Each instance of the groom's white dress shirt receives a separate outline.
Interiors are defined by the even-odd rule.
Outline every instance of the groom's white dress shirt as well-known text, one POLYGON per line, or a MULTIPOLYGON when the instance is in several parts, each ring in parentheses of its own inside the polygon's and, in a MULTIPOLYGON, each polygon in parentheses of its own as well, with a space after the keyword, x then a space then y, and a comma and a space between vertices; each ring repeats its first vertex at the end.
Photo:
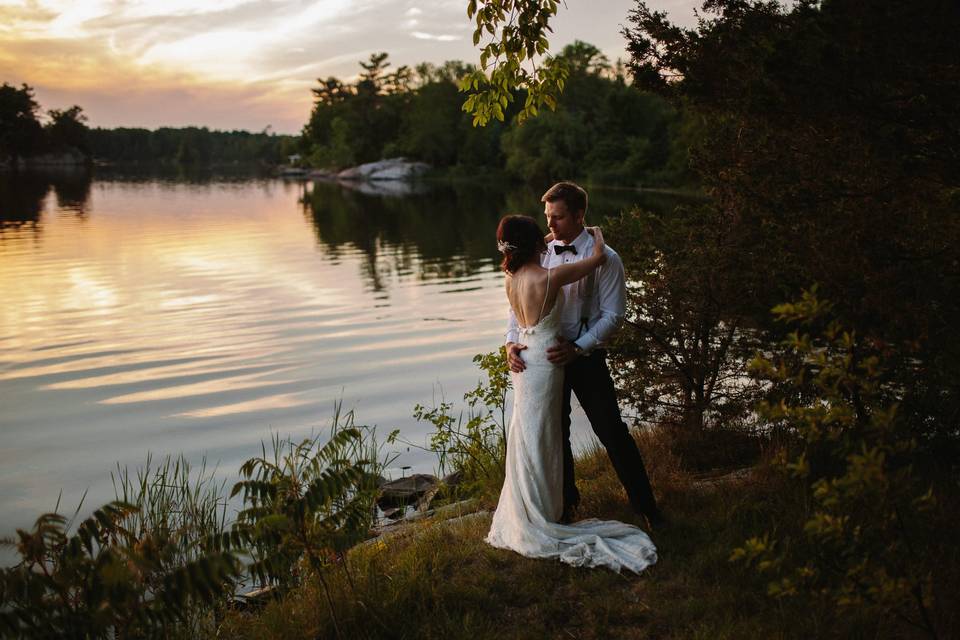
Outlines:
MULTIPOLYGON (((604 250, 608 260, 596 270, 593 294, 588 312, 588 327, 581 331, 581 321, 584 303, 589 296, 587 290, 588 276, 579 281, 564 286, 563 306, 560 310, 561 329, 565 337, 572 341, 585 352, 604 346, 623 320, 625 312, 625 281, 623 264, 618 254, 607 245, 604 250)), ((558 255, 553 247, 564 243, 555 240, 549 244, 541 262, 542 266, 549 268, 578 261, 593 254, 594 237, 585 230, 571 243, 577 249, 576 256, 569 251, 558 255)), ((511 307, 506 342, 519 342, 519 324, 511 307)))

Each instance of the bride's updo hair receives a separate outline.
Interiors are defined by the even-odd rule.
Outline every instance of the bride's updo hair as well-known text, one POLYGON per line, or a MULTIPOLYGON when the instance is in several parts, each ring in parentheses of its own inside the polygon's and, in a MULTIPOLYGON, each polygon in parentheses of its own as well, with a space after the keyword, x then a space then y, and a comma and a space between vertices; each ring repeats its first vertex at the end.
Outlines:
POLYGON ((543 233, 533 218, 520 215, 509 215, 502 218, 498 226, 497 233, 498 247, 504 256, 501 266, 504 271, 511 274, 515 273, 521 266, 535 259, 539 262, 539 256, 547 250, 543 233))

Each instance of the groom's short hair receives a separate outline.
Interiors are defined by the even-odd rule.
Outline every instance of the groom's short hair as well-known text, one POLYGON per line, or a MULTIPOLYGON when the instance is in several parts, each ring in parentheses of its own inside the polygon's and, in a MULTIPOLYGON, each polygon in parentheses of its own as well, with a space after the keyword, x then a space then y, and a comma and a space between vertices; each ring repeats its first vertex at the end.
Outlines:
POLYGON ((572 213, 586 213, 588 202, 587 192, 577 184, 567 181, 562 181, 555 184, 542 195, 541 202, 545 203, 559 201, 563 201, 568 209, 572 213))

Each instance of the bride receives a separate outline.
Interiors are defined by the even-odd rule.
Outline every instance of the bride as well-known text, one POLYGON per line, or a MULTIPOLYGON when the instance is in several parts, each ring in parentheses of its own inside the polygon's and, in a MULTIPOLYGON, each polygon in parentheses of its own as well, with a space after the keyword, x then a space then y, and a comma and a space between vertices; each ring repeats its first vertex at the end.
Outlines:
POLYGON ((589 519, 570 524, 558 524, 563 509, 562 472, 561 398, 563 389, 563 367, 551 364, 546 353, 560 331, 558 308, 562 307, 563 286, 578 281, 605 262, 605 245, 599 227, 588 228, 595 240, 593 254, 579 261, 547 269, 541 267, 541 256, 547 246, 538 225, 531 217, 513 215, 502 218, 497 231, 498 247, 504 255, 502 267, 506 273, 505 286, 508 299, 518 320, 526 349, 521 353, 527 368, 521 373, 512 373, 514 404, 507 440, 505 481, 486 541, 496 547, 513 550, 527 557, 556 558, 571 565, 592 567, 605 566, 619 572, 622 567, 638 573, 657 560, 656 549, 647 534, 635 526, 620 522, 589 519))

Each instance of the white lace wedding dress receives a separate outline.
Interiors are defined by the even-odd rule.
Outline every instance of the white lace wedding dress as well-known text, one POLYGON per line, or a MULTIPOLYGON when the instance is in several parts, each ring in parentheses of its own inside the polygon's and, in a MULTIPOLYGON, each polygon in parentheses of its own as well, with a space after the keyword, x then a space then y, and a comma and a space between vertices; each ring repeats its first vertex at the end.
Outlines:
POLYGON ((545 350, 556 342, 563 291, 561 290, 551 311, 534 326, 520 329, 521 341, 528 348, 521 352, 526 364, 525 372, 512 374, 514 393, 513 413, 507 434, 506 469, 505 481, 486 541, 496 547, 515 551, 527 557, 556 558, 571 565, 591 567, 606 566, 618 572, 624 568, 638 573, 657 561, 656 548, 645 532, 634 526, 622 522, 589 519, 566 525, 557 523, 562 513, 562 452, 561 409, 563 385, 563 367, 552 365, 547 359, 545 350))

